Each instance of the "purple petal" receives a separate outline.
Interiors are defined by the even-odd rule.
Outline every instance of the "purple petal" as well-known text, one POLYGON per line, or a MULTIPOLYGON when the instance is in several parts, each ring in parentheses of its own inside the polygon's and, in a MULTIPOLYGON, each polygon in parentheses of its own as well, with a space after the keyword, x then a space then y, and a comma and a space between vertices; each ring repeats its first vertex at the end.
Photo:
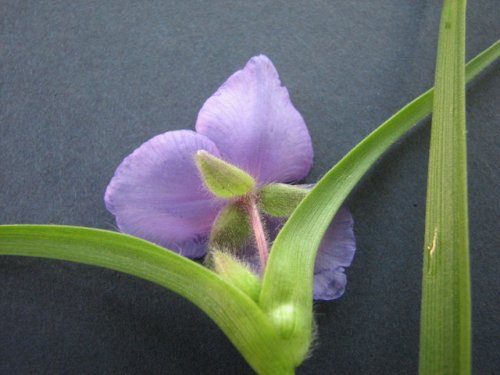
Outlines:
POLYGON ((356 249, 355 240, 353 229, 353 220, 349 211, 345 208, 341 208, 333 220, 323 239, 318 252, 315 265, 314 286, 314 299, 319 300, 330 300, 338 298, 344 293, 346 282, 346 276, 344 273, 344 268, 350 266, 356 249))
POLYGON ((287 89, 281 86, 277 71, 270 60, 262 55, 251 59, 243 69, 233 74, 204 105, 199 113, 196 126, 197 132, 210 138, 217 146, 225 160, 244 169, 257 179, 260 184, 275 182, 289 182, 299 180, 305 177, 311 168, 313 154, 311 140, 303 118, 290 101, 287 89))
POLYGON ((194 161, 195 152, 203 149, 218 157, 219 153, 214 143, 204 136, 188 130, 166 132, 157 136, 144 143, 123 161, 117 169, 105 192, 105 201, 107 209, 116 216, 117 225, 121 231, 138 236, 180 253, 188 257, 200 257, 206 253, 206 242, 212 223, 223 204, 204 188, 194 161))

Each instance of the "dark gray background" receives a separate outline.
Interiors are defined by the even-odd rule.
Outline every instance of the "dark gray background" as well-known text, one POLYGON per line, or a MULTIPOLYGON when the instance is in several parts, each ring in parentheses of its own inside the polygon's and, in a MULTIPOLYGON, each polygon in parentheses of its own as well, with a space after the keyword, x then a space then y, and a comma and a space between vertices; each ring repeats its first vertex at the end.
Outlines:
MULTIPOLYGON (((315 150, 315 165, 306 182, 314 182, 359 141, 395 111, 432 85, 441 1, 390 0, 370 1, 37 1, 2 0, 0 10, 0 223, 56 223, 115 229, 114 219, 103 206, 103 191, 121 159, 152 136, 173 129, 193 128, 197 113, 203 103, 231 73, 242 67, 250 57, 263 52, 273 60, 294 102, 308 124, 315 150)), ((252 372, 218 328, 193 305, 172 293, 148 282, 107 270, 63 262, 24 258, 0 257, 0 374, 246 374, 252 372)), ((358 250, 349 274, 347 293, 338 301, 316 304, 319 338, 313 354, 298 370, 298 374, 413 374, 417 372, 419 311, 429 121, 424 121, 416 130, 390 150, 347 200, 355 218, 358 250)), ((499 372, 498 225, 498 127, 499 67, 497 63, 471 85, 467 96, 470 179, 470 218, 473 307, 473 366, 476 374, 491 374, 499 372)), ((468 10, 467 53, 469 58, 494 42, 499 36, 498 0, 471 1, 468 10)))

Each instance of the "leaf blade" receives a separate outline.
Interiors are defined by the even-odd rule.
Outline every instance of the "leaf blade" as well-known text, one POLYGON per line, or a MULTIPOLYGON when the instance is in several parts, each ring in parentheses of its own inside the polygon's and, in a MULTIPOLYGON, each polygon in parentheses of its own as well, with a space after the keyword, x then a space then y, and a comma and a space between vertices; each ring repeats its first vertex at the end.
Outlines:
POLYGON ((193 261, 141 239, 119 233, 89 228, 51 225, 0 225, 0 255, 33 256, 64 260, 103 267, 127 273, 151 281, 167 288, 188 299, 204 311, 223 331, 255 370, 261 373, 290 373, 294 366, 290 357, 287 353, 285 344, 276 334, 275 329, 255 303, 240 291, 223 281, 214 273, 193 261))
POLYGON ((471 370, 471 309, 469 255, 467 188, 466 122, 465 117, 465 33, 466 0, 444 0, 440 25, 435 78, 434 112, 432 121, 426 205, 426 214, 424 260, 422 284, 419 373, 423 375, 430 374, 469 374, 471 370))

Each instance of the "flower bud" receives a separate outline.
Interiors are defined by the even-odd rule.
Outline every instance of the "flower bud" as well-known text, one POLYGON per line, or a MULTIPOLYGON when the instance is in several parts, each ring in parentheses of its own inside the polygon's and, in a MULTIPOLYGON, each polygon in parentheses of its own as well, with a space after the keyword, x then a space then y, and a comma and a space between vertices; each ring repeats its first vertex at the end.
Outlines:
POLYGON ((207 188, 215 195, 222 198, 232 198, 242 196, 252 191, 255 185, 255 180, 248 174, 235 166, 216 157, 204 150, 201 150, 196 153, 195 160, 203 181, 207 188))

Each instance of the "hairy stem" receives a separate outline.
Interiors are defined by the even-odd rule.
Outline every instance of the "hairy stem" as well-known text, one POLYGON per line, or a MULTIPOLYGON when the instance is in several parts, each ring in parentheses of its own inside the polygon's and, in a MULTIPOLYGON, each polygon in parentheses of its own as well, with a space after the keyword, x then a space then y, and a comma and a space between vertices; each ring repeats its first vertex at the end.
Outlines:
POLYGON ((261 273, 263 274, 266 266, 269 252, 269 247, 264 228, 256 202, 255 196, 250 196, 245 201, 244 206, 248 213, 250 218, 250 222, 253 232, 257 249, 259 254, 260 266, 261 273))

